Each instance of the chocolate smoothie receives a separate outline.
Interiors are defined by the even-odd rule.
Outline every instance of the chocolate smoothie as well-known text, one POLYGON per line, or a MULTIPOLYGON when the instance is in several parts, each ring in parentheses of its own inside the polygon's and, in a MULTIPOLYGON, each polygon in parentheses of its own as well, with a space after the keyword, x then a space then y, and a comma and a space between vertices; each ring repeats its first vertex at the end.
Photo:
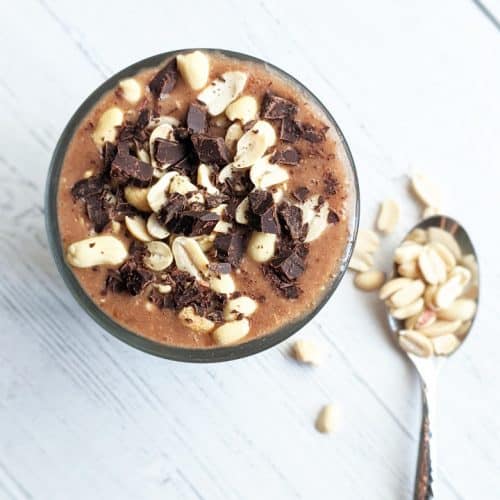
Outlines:
POLYGON ((159 67, 147 69, 124 81, 102 98, 81 123, 67 149, 58 190, 58 222, 67 262, 85 291, 106 314, 128 329, 158 342, 177 346, 202 348, 243 342, 269 333, 307 313, 318 303, 336 273, 348 242, 351 195, 343 154, 326 118, 297 88, 264 65, 197 51, 167 61, 159 67))

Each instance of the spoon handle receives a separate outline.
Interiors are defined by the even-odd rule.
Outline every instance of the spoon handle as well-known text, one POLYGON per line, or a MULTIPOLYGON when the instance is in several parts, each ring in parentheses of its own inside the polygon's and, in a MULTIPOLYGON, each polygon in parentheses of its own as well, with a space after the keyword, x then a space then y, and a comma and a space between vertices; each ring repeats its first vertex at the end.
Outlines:
POLYGON ((415 485, 414 500, 428 500, 436 497, 434 489, 436 478, 435 472, 437 468, 436 461, 436 422, 437 388, 437 373, 432 373, 425 376, 421 376, 422 394, 422 402, 423 408, 417 469, 415 485))

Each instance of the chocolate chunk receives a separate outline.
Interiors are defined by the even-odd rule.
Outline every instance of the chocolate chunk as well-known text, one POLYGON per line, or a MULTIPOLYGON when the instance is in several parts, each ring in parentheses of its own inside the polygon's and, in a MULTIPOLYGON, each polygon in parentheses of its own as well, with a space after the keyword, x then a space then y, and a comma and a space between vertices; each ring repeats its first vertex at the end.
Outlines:
POLYGON ((286 142, 295 142, 300 138, 302 134, 302 130, 300 124, 294 120, 289 118, 284 118, 281 124, 280 135, 280 139, 286 142))
POLYGON ((293 282, 290 282, 285 279, 283 279, 278 270, 270 265, 265 265, 261 268, 264 275, 269 281, 274 288, 283 296, 288 299, 294 299, 298 298, 301 292, 300 288, 293 282))
POLYGON ((139 266, 135 260, 128 259, 119 269, 120 275, 126 289, 132 296, 138 295, 147 285, 153 281, 153 273, 139 266))
POLYGON ((318 143, 324 140, 325 136, 323 131, 319 131, 309 124, 302 124, 302 136, 306 141, 314 143, 318 143))
POLYGON ((161 293, 155 288, 153 288, 149 296, 149 301, 156 305, 158 308, 162 309, 166 308, 167 309, 173 309, 175 305, 173 295, 172 293, 161 293))
POLYGON ((113 144, 109 142, 105 142, 103 149, 103 175, 109 176, 110 171, 112 163, 117 153, 117 147, 113 144))
POLYGON ((161 164, 166 164, 173 165, 177 163, 185 157, 187 153, 185 145, 181 143, 160 138, 157 138, 154 144, 154 155, 156 160, 161 164))
POLYGON ((178 77, 176 60, 174 57, 156 74, 149 84, 149 88, 154 96, 159 99, 163 99, 172 91, 176 84, 178 77))
POLYGON ((134 137, 134 134, 135 126, 129 123, 123 126, 120 130, 118 134, 118 140, 122 142, 125 142, 132 141, 134 137))
POLYGON ((113 161, 111 167, 111 171, 110 176, 120 184, 126 183, 130 180, 132 180, 134 184, 141 186, 147 186, 151 183, 153 171, 152 167, 147 163, 141 161, 130 155, 117 155, 113 161))
POLYGON ((323 179, 324 187, 324 193, 328 196, 336 194, 338 185, 338 182, 329 171, 328 173, 326 173, 323 179))
POLYGON ((206 207, 210 209, 218 206, 229 201, 229 196, 224 194, 206 194, 205 199, 206 207))
POLYGON ((276 234, 280 234, 280 228, 277 217, 276 210, 271 192, 256 190, 249 193, 249 206, 248 217, 250 227, 262 232, 276 234))
POLYGON ((185 196, 181 194, 177 193, 172 193, 168 198, 165 204, 161 208, 157 217, 158 221, 162 224, 168 227, 168 226, 176 223, 181 213, 186 209, 187 205, 187 200, 185 196))
POLYGON ((116 270, 108 270, 108 274, 106 278, 105 285, 105 292, 111 291, 113 293, 118 293, 122 292, 126 290, 125 284, 122 279, 120 272, 116 270))
POLYGON ((222 191, 232 197, 243 198, 253 190, 254 186, 249 177, 248 171, 243 171, 237 170, 232 173, 231 177, 226 180, 221 188, 222 191))
POLYGON ((131 143, 127 141, 121 140, 120 140, 117 145, 117 155, 123 156, 124 155, 129 155, 131 147, 130 146, 131 143))
POLYGON ((192 182, 196 184, 197 178, 197 171, 199 164, 198 159, 194 157, 194 155, 189 154, 173 166, 171 166, 171 170, 174 170, 190 178, 192 182))
POLYGON ((231 265, 229 262, 211 262, 209 265, 209 270, 218 275, 224 274, 228 274, 232 271, 231 265))
POLYGON ((300 202, 304 202, 307 197, 309 193, 309 189, 307 187, 303 186, 296 189, 292 192, 292 196, 298 201, 300 202))
POLYGON ((234 268, 238 267, 246 247, 248 239, 248 232, 243 230, 227 234, 218 234, 214 242, 214 245, 216 249, 216 255, 218 260, 224 262, 229 262, 234 268))
POLYGON ((293 117, 297 111, 297 105, 291 101, 268 92, 264 97, 262 105, 262 117, 268 119, 281 119, 293 117))
POLYGON ((223 166, 230 163, 229 152, 222 137, 212 137, 205 134, 193 134, 191 138, 194 148, 201 163, 214 164, 221 166, 223 166))
POLYGON ((166 225, 167 229, 175 233, 187 236, 198 236, 211 233, 216 224, 220 219, 219 215, 213 212, 202 210, 190 210, 179 213, 179 216, 166 225))
POLYGON ((75 183, 75 184, 71 190, 71 193, 74 200, 81 199, 85 199, 91 196, 96 195, 102 193, 105 184, 103 179, 99 176, 93 176, 86 179, 83 179, 75 183))
POLYGON ((275 153, 271 159, 273 163, 285 164, 286 165, 295 166, 299 164, 300 160, 300 156, 297 150, 291 146, 275 153))
POLYGON ((87 215, 92 223, 96 232, 99 233, 103 230, 110 220, 109 210, 105 199, 102 193, 87 196, 86 203, 87 215))
POLYGON ((327 220, 327 222, 332 224, 336 224, 338 223, 340 219, 337 213, 334 211, 330 209, 328 213, 327 220))
POLYGON ((206 106, 196 102, 190 104, 187 114, 186 122, 188 130, 192 133, 202 133, 206 132, 207 128, 207 111, 206 106))
POLYGON ((134 133, 137 135, 137 133, 145 129, 148 125, 151 119, 151 111, 147 108, 141 110, 136 121, 134 133))
POLYGON ((270 265, 278 271, 278 273, 288 280, 293 281, 297 279, 304 273, 305 269, 305 264, 303 259, 298 252, 294 251, 285 257, 273 260, 270 265))
POLYGON ((279 217, 282 222, 285 229, 290 235, 293 240, 297 240, 300 239, 302 232, 302 218, 303 214, 301 208, 296 206, 284 203, 279 206, 278 211, 279 217))

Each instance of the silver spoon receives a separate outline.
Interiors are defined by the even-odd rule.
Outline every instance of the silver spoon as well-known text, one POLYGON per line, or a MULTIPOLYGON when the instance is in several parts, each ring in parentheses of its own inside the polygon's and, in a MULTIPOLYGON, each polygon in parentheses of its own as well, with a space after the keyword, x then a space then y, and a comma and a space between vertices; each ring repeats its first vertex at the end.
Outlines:
MULTIPOLYGON (((409 357, 419 374, 422 391, 422 403, 423 407, 417 468, 414 491, 414 500, 427 500, 435 497, 436 469, 436 428, 437 384, 438 374, 449 356, 432 356, 427 359, 404 351, 409 357)), ((414 227, 412 231, 417 228, 426 229, 430 227, 438 227, 451 233, 458 243, 463 255, 472 254, 477 264, 477 256, 471 241, 467 233, 461 225, 453 219, 445 216, 433 216, 422 221, 414 227)), ((388 319, 392 332, 397 336, 399 331, 403 328, 401 321, 394 318, 388 313, 388 319)), ((477 312, 477 307, 476 312, 467 331, 463 336, 460 347, 469 334, 477 312)), ((476 283, 479 285, 479 275, 476 283)))

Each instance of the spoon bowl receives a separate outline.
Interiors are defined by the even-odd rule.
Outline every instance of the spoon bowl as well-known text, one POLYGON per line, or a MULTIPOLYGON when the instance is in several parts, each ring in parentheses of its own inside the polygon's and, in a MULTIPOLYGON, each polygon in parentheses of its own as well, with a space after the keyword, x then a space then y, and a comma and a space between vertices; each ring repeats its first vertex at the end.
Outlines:
MULTIPOLYGON (((459 349, 469 335, 477 313, 477 306, 479 302, 479 292, 475 295, 476 309, 467 329, 460 337, 460 343, 454 351, 447 355, 432 355, 428 357, 423 357, 404 351, 411 361, 419 374, 422 390, 422 399, 423 409, 418 460, 414 494, 414 500, 427 500, 435 497, 436 443, 435 445, 436 429, 437 383, 438 374, 447 359, 459 349)), ((452 235, 458 245, 462 258, 467 255, 472 255, 477 267, 477 256, 470 237, 463 227, 455 220, 447 216, 437 215, 425 219, 415 226, 408 234, 405 239, 414 231, 420 229, 427 230, 434 227, 442 229, 452 235)), ((388 308, 387 313, 389 327, 397 340, 399 331, 405 329, 404 320, 399 320, 393 317, 388 308)), ((477 268, 474 285, 479 291, 479 272, 477 268)), ((396 278, 396 266, 393 273, 396 278)))

